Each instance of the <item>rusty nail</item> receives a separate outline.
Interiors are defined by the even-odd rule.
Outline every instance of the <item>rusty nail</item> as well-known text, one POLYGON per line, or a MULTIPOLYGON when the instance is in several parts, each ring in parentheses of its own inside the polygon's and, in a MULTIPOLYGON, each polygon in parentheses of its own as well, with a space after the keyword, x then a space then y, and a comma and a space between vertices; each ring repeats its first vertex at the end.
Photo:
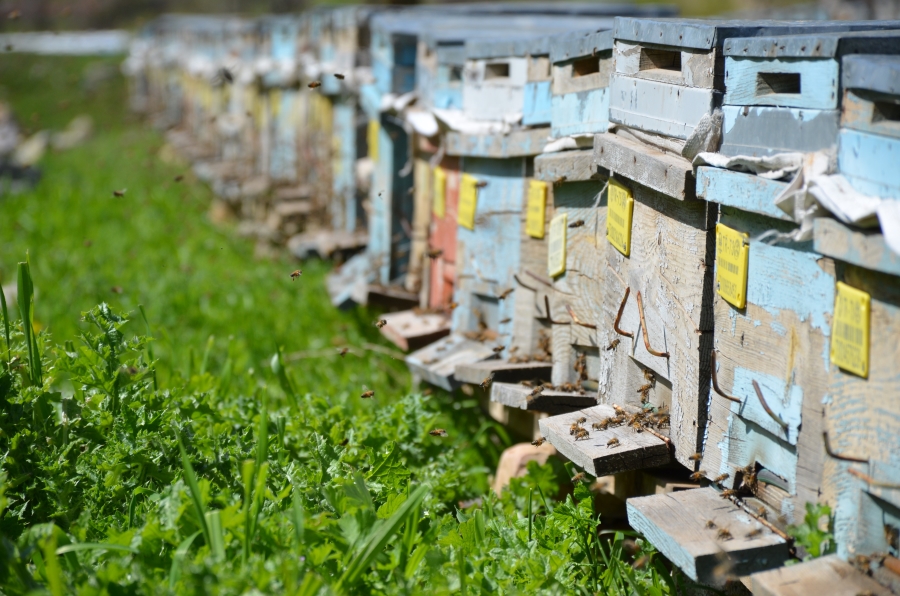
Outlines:
POLYGON ((858 458, 838 454, 832 451, 829 439, 828 432, 824 430, 823 434, 824 444, 826 452, 829 456, 835 459, 846 461, 862 463, 869 463, 868 459, 858 458))
POLYGON ((847 472, 861 479, 871 486, 873 486, 891 489, 900 489, 900 484, 880 482, 872 477, 857 470, 850 468, 847 472))
POLYGON ((712 349, 711 354, 711 377, 714 391, 719 395, 727 399, 738 403, 742 403, 742 400, 726 393, 720 388, 717 380, 716 351, 712 349))
POLYGON ((768 405, 762 394, 761 390, 756 380, 753 380, 752 383, 757 396, 765 412, 783 428, 787 433, 789 426, 781 417, 774 413, 768 405))
POLYGON ((592 329, 596 329, 597 327, 596 325, 580 321, 575 313, 573 308, 570 305, 566 304, 565 307, 568 313, 572 319, 575 324, 581 326, 592 329))
POLYGON ((514 274, 514 278, 520 285, 529 290, 537 292, 537 289, 529 286, 522 282, 520 278, 519 278, 517 274, 514 274))
POLYGON ((549 303, 549 299, 546 293, 544 297, 545 301, 545 306, 547 314, 547 318, 551 324, 558 325, 568 325, 571 323, 567 322, 555 321, 553 320, 549 303))
POLYGON ((626 337, 633 338, 633 333, 625 332, 619 328, 619 324, 628 298, 630 293, 630 287, 626 287, 625 294, 618 310, 617 316, 614 322, 614 331, 618 334, 626 337))
POLYGON ((642 303, 642 299, 640 291, 638 291, 636 296, 641 323, 642 333, 646 351, 655 356, 660 357, 669 358, 670 356, 668 352, 659 352, 651 348, 649 341, 647 327, 645 321, 644 313, 642 303))

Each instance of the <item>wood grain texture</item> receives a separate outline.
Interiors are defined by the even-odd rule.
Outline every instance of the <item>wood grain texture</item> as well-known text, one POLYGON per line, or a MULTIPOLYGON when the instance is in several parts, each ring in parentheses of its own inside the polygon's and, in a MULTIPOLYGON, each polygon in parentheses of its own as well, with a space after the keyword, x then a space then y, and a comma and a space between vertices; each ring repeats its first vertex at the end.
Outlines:
POLYGON ((718 492, 712 488, 697 489, 628 499, 627 504, 629 524, 638 531, 665 556, 689 577, 703 584, 722 587, 728 574, 716 573, 715 569, 724 562, 731 575, 740 576, 782 566, 789 556, 788 546, 783 539, 765 528, 759 536, 749 538, 747 534, 762 527, 741 509, 728 500, 720 498, 718 492), (733 538, 729 540, 717 540, 718 529, 727 529, 733 538), (706 528, 707 521, 713 521, 715 528, 706 528))
POLYGON ((549 378, 550 364, 540 362, 512 363, 499 359, 490 359, 481 361, 458 364, 455 370, 455 377, 461 382, 479 385, 488 377, 493 375, 494 382, 517 383, 524 380, 544 379, 549 378))
POLYGON ((646 432, 636 433, 625 427, 617 427, 602 431, 592 430, 592 424, 616 416, 615 411, 611 406, 599 405, 571 413, 558 415, 543 419, 539 422, 542 435, 562 454, 589 474, 599 476, 663 465, 671 461, 670 451, 666 443, 652 434, 646 432), (588 419, 582 426, 591 433, 588 439, 576 441, 574 436, 570 434, 570 427, 579 417, 584 417, 588 419), (619 445, 609 446, 608 442, 614 438, 619 441, 619 445))
POLYGON ((713 316, 713 278, 715 207, 700 201, 676 201, 642 186, 625 182, 634 194, 631 257, 625 257, 604 239, 607 271, 604 292, 600 344, 606 346, 615 339, 621 340, 616 349, 601 352, 600 395, 603 403, 618 403, 626 398, 637 399, 636 390, 646 383, 631 361, 656 373, 657 382, 667 381, 671 389, 672 438, 676 459, 685 466, 694 467, 687 457, 698 451, 705 431, 709 382, 709 352, 712 342, 713 316), (653 355, 645 349, 636 297, 641 291, 648 337, 652 349, 670 353, 669 359, 653 355), (620 329, 633 334, 633 338, 621 337, 612 330, 626 287, 631 290, 621 318, 620 329))
POLYGON ((530 397, 532 389, 520 384, 495 382, 490 386, 491 401, 503 404, 508 407, 552 414, 562 414, 580 410, 597 405, 595 396, 574 393, 546 390, 536 397, 530 397))
POLYGON ((496 134, 480 135, 468 134, 452 131, 447 132, 445 138, 445 148, 448 155, 471 157, 504 158, 531 156, 539 154, 548 141, 550 134, 550 128, 533 128, 513 131, 507 134, 496 134))
POLYGON ((410 310, 393 313, 387 313, 381 316, 388 323, 380 329, 382 334, 395 345, 404 351, 415 350, 425 346, 449 334, 450 330, 450 323, 449 318, 441 314, 420 314, 410 310))
POLYGON ((726 92, 724 98, 724 104, 740 106, 751 105, 830 110, 837 109, 839 105, 838 100, 840 70, 838 61, 833 59, 759 58, 743 58, 727 57, 725 75, 726 92), (766 75, 774 74, 797 75, 795 81, 800 91, 781 92, 767 84, 766 75))
POLYGON ((836 110, 819 110, 755 106, 751 107, 724 106, 723 142, 719 153, 727 155, 763 156, 786 152, 810 152, 832 148, 837 142, 840 113, 836 110))
POLYGON ((721 88, 723 76, 721 58, 717 70, 718 51, 700 50, 659 45, 650 43, 641 44, 617 40, 614 47, 615 55, 615 69, 617 73, 644 79, 706 89, 721 88), (675 71, 657 68, 646 68, 647 64, 646 59, 642 61, 641 53, 647 50, 661 50, 679 53, 681 68, 675 71))
POLYGON ((847 89, 859 89, 894 95, 900 95, 900 60, 895 56, 872 56, 858 55, 856 56, 845 56, 842 61, 842 86, 847 89))
POLYGON ((457 364, 476 362, 494 357, 494 353, 489 345, 467 339, 457 334, 450 335, 408 355, 406 361, 411 373, 416 377, 424 381, 449 391, 459 388, 462 384, 453 376, 457 364))
POLYGON ((900 357, 900 279, 837 261, 836 279, 871 294, 869 376, 867 380, 838 369, 829 376, 825 424, 829 434, 832 450, 839 454, 869 460, 869 466, 826 458, 825 471, 825 487, 835 514, 835 532, 839 555, 866 554, 886 549, 883 523, 876 520, 896 517, 900 500, 890 498, 896 505, 868 496, 874 489, 846 471, 851 467, 871 476, 882 475, 881 482, 900 483, 900 473, 894 472, 888 475, 890 470, 900 470, 900 401, 886 396, 900 396, 900 371, 896 364, 900 357))
POLYGON ((782 193, 788 183, 769 179, 752 174, 733 171, 707 166, 697 167, 696 178, 696 190, 698 198, 723 205, 785 221, 792 221, 788 215, 774 204, 774 200, 782 193))
POLYGON ((593 149, 583 149, 541 154, 534 159, 534 178, 548 182, 556 182, 564 179, 567 182, 600 179, 593 162, 593 149))
POLYGON ((717 92, 710 89, 683 86, 665 82, 653 81, 617 74, 612 79, 610 87, 609 120, 613 122, 641 130, 679 139, 687 139, 701 119, 712 111, 718 102, 717 92))
POLYGON ((609 88, 600 88, 553 96, 551 103, 551 133, 554 138, 559 138, 579 134, 590 134, 606 132, 609 125, 609 88))
POLYGON ((900 257, 886 245, 883 235, 874 230, 866 230, 852 229, 832 218, 817 218, 814 223, 814 246, 816 251, 838 260, 868 269, 900 277, 900 257))
POLYGON ((798 564, 756 573, 750 576, 751 590, 755 596, 806 596, 810 594, 826 594, 836 596, 857 596, 861 594, 870 594, 874 596, 887 596, 892 593, 873 579, 863 574, 847 562, 833 554, 798 564))
POLYGON ((538 126, 546 126, 550 124, 551 120, 551 81, 549 80, 530 81, 525 84, 523 95, 522 118, 522 124, 529 127, 538 126))
POLYGON ((838 154, 838 169, 850 182, 853 187, 861 193, 884 198, 900 198, 900 180, 897 176, 896 165, 900 159, 900 139, 843 128, 840 132, 840 140, 838 154))
MULTIPOLYGON (((828 354, 834 303, 834 263, 811 250, 809 243, 772 245, 750 243, 746 308, 738 310, 716 294, 714 301, 718 382, 723 391, 742 400, 741 404, 732 402, 711 391, 709 420, 701 467, 711 478, 728 472, 732 483, 739 469, 755 462, 785 480, 786 492, 760 493, 761 500, 796 523, 805 511, 805 502, 816 503, 824 492, 822 473, 825 455, 821 437, 824 412, 823 401, 829 393, 827 380, 831 371, 828 354), (788 424, 787 432, 764 411, 751 384, 757 381, 770 408, 788 424)), ((768 229, 788 231, 795 226, 745 212, 723 207, 719 221, 733 229, 755 236, 768 229)))
POLYGON ((677 200, 691 199, 695 198, 695 184, 693 168, 690 162, 682 157, 663 152, 644 144, 609 133, 603 133, 594 136, 594 161, 598 166, 677 200))
POLYGON ((895 106, 900 100, 899 94, 893 95, 857 90, 845 90, 842 106, 842 112, 841 127, 879 135, 900 138, 900 123, 885 117, 881 110, 885 107, 895 106))

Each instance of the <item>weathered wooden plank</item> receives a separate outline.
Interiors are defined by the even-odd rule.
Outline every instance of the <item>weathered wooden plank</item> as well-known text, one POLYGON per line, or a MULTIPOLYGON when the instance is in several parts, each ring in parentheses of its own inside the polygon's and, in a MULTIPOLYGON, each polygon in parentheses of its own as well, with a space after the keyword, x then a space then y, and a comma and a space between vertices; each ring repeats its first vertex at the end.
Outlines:
POLYGON ((575 150, 541 154, 534 159, 534 178, 548 182, 577 181, 593 180, 598 177, 593 161, 593 150, 589 149, 575 150))
POLYGON ((600 88, 558 95, 553 95, 551 103, 551 135, 556 138, 579 134, 589 134, 606 132, 609 125, 609 88, 600 88))
POLYGON ((755 596, 806 596, 810 594, 827 594, 835 596, 858 596, 862 594, 870 594, 874 596, 888 596, 892 592, 835 555, 829 555, 794 565, 782 567, 756 573, 750 576, 751 590, 755 596))
POLYGON ((691 579, 707 585, 722 586, 728 578, 779 567, 789 558, 788 545, 784 540, 757 522, 729 500, 720 498, 719 494, 713 487, 634 498, 627 501, 628 518, 631 526, 645 536, 648 541, 691 579), (731 538, 720 535, 726 530, 731 538))
POLYGON ((895 117, 900 110, 900 96, 861 90, 845 90, 843 101, 841 127, 848 128, 878 135, 882 135, 896 138, 900 137, 900 125, 895 117))
POLYGON ((722 75, 719 71, 717 80, 716 63, 717 53, 703 50, 661 46, 654 43, 637 44, 619 40, 615 43, 615 65, 616 73, 649 80, 676 84, 685 86, 711 89, 721 87, 722 75))
POLYGON ((816 251, 835 259, 868 269, 900 277, 900 257, 887 246, 882 235, 877 230, 864 230, 852 229, 831 218, 817 218, 814 224, 814 247, 816 251))
POLYGON ((608 88, 614 68, 611 49, 607 51, 565 62, 554 64, 552 68, 553 77, 552 90, 552 95, 562 95, 595 89, 608 88), (581 70, 585 68, 585 61, 597 61, 597 67, 596 72, 590 72, 586 74, 581 74, 581 70))
POLYGON ((787 58, 781 59, 775 58, 769 59, 730 57, 726 58, 725 80, 726 90, 724 104, 742 106, 748 105, 833 110, 839 106, 839 64, 838 60, 821 58, 806 60, 787 58))
MULTIPOLYGON (((700 201, 676 201, 636 184, 630 184, 634 199, 630 257, 625 257, 604 239, 608 269, 603 295, 603 317, 598 325, 599 345, 605 349, 601 352, 600 395, 605 403, 639 398, 637 390, 648 382, 642 373, 648 368, 655 376, 660 399, 671 394, 672 435, 677 461, 692 468, 689 456, 699 450, 706 423, 709 382, 709 354, 713 325, 713 276, 715 207, 700 201), (631 289, 619 319, 619 328, 634 337, 623 337, 612 329, 627 289, 631 289), (654 355, 645 348, 644 333, 652 349, 669 357, 654 355), (643 318, 638 310, 637 292, 642 294, 643 318), (617 338, 618 344, 606 351, 617 338)), ((651 393, 651 404, 666 405, 655 401, 657 395, 651 393)))
POLYGON ((810 152, 833 148, 837 143, 840 114, 839 110, 819 110, 755 106, 751 107, 724 106, 723 140, 720 153, 727 155, 763 156, 786 152, 810 152))
POLYGON ((862 193, 878 197, 900 197, 900 179, 897 175, 896 164, 900 162, 900 138, 892 138, 843 128, 840 132, 840 140, 838 154, 838 171, 845 176, 856 190, 862 193))
POLYGON ((469 340, 459 335, 454 333, 412 353, 407 356, 406 362, 413 376, 431 384, 450 391, 457 389, 461 386, 461 382, 457 381, 454 375, 456 366, 464 363, 481 361, 495 356, 490 346, 476 341, 469 340))
POLYGON ((456 366, 454 374, 457 380, 464 383, 479 385, 488 377, 493 377, 494 382, 516 383, 523 380, 548 379, 551 368, 550 364, 541 362, 512 363, 499 359, 492 359, 475 362, 460 363, 456 366))
POLYGON ((825 469, 825 499, 834 504, 836 541, 839 555, 843 557, 887 550, 884 523, 900 527, 897 506, 888 501, 869 496, 874 487, 848 472, 851 467, 872 477, 877 482, 896 483, 900 480, 900 419, 900 402, 885 397, 900 395, 900 343, 900 283, 899 278, 837 261, 836 279, 871 295, 868 378, 863 378, 832 366, 828 382, 828 396, 825 423, 832 451, 838 455, 867 461, 870 467, 827 457, 825 469))
POLYGON ((707 88, 686 87, 665 82, 651 81, 617 74, 612 79, 610 87, 609 121, 646 131, 681 139, 687 139, 701 119, 712 111, 718 102, 717 92, 707 88))
POLYGON ((614 427, 604 431, 593 430, 592 425, 617 415, 611 406, 599 405, 575 412, 554 416, 540 420, 540 429, 543 436, 549 442, 562 454, 589 474, 599 476, 663 465, 671 461, 671 450, 665 442, 653 434, 646 432, 636 433, 625 427, 614 427), (570 432, 571 425, 582 417, 587 419, 581 426, 589 432, 589 438, 577 440, 570 432), (611 439, 616 439, 619 443, 610 445, 611 439))
POLYGON ((679 200, 695 198, 695 184, 692 164, 685 159, 656 149, 638 142, 608 133, 594 136, 594 160, 597 165, 674 199, 679 200))
POLYGON ((540 81, 530 81, 525 84, 523 93, 522 122, 523 126, 546 126, 550 124, 552 111, 551 106, 551 81, 547 80, 540 81))
POLYGON ((587 56, 594 56, 601 55, 605 52, 611 52, 614 38, 612 29, 598 29, 590 31, 575 31, 558 34, 550 40, 550 61, 555 64, 587 56))
POLYGON ((738 172, 706 166, 697 167, 696 180, 696 190, 698 198, 708 201, 786 221, 792 221, 788 215, 774 204, 774 199, 782 193, 788 183, 780 181, 767 179, 753 174, 738 172))
POLYGON ((845 56, 842 61, 842 86, 846 89, 860 89, 892 95, 900 95, 900 59, 895 56, 875 56, 857 55, 855 56, 845 56))
POLYGON ((550 128, 533 128, 513 131, 507 134, 489 134, 483 135, 467 134, 455 131, 449 131, 445 137, 445 150, 448 155, 471 157, 508 158, 538 155, 549 140, 550 128))
POLYGON ((467 60, 463 88, 463 111, 467 117, 476 120, 501 120, 508 115, 522 112, 524 103, 524 89, 527 78, 528 60, 523 57, 508 57, 491 59, 467 60))
POLYGON ((403 286, 410 292, 420 292, 425 281, 425 262, 427 258, 426 254, 428 250, 428 234, 431 217, 433 184, 431 167, 429 161, 432 155, 417 148, 413 166, 413 207, 411 229, 409 264, 403 286))
POLYGON ((567 413, 591 407, 596 405, 596 397, 590 394, 582 395, 574 393, 551 390, 546 390, 537 396, 531 397, 532 388, 520 384, 495 382, 491 386, 491 401, 500 403, 511 408, 556 414, 567 413))
MULTIPOLYGON (((700 466, 709 478, 729 473, 728 486, 735 481, 739 469, 754 464, 782 478, 785 492, 757 495, 766 503, 789 516, 802 515, 805 502, 817 502, 823 490, 822 470, 825 455, 821 439, 824 400, 828 394, 828 378, 831 368, 827 358, 834 304, 834 266, 831 261, 812 251, 809 243, 769 245, 762 243, 750 243, 746 307, 740 310, 715 295, 717 374, 718 387, 742 402, 731 402, 714 391, 711 397, 708 430, 700 466), (767 412, 757 397, 753 382, 758 384, 768 407, 785 424, 786 429, 767 412)), ((723 206, 719 222, 752 237, 770 229, 787 232, 795 226, 723 206)))
POLYGON ((444 314, 430 314, 418 313, 412 310, 383 314, 382 318, 388 323, 379 330, 389 340, 404 351, 417 350, 449 334, 450 330, 450 319, 444 314))

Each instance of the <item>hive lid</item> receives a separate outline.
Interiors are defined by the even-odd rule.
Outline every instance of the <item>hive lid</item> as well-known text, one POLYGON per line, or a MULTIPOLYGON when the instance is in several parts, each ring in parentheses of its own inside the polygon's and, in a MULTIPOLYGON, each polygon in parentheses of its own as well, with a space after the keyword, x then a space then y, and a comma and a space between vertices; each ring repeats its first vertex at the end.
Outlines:
POLYGON ((890 94, 900 95, 900 56, 874 56, 854 55, 843 58, 842 84, 844 88, 861 89, 890 94))
POLYGON ((845 25, 852 30, 807 33, 796 35, 783 35, 747 38, 735 38, 727 40, 724 45, 725 56, 756 58, 832 58, 848 54, 865 53, 874 53, 895 54, 900 53, 900 21, 870 21, 865 23, 849 23, 845 25), (866 26, 871 30, 862 30, 866 26))
POLYGON ((610 27, 601 29, 582 30, 558 34, 550 38, 550 56, 551 62, 556 63, 579 57, 590 56, 600 52, 611 50, 613 46, 613 31, 610 27))

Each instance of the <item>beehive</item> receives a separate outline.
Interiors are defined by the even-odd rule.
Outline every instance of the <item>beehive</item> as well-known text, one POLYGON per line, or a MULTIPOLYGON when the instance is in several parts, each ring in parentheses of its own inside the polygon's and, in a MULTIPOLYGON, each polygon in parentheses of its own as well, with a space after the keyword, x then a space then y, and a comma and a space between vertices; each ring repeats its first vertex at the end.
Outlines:
POLYGON ((612 49, 613 31, 609 29, 605 30, 568 32, 551 39, 550 58, 552 66, 551 129, 553 137, 561 137, 606 132, 608 127, 609 101, 609 82, 613 67, 612 49))

